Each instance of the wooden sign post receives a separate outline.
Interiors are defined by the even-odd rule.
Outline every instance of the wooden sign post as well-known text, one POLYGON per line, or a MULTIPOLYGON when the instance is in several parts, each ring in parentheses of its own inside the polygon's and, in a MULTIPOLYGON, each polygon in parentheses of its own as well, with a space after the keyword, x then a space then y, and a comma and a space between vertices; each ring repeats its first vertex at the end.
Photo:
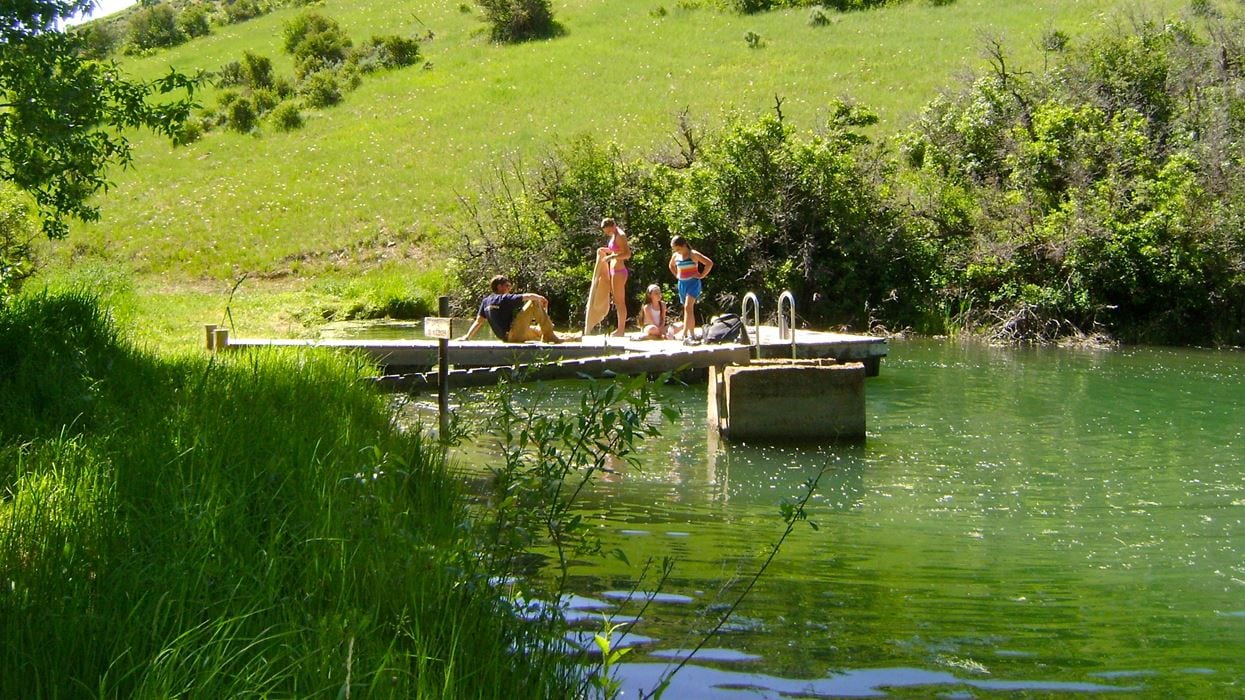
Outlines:
POLYGON ((424 317, 424 332, 427 337, 438 339, 438 410, 440 437, 443 441, 448 439, 449 425, 448 392, 449 388, 448 371, 448 344, 452 334, 452 320, 449 316, 449 296, 440 296, 438 300, 440 317, 424 317))

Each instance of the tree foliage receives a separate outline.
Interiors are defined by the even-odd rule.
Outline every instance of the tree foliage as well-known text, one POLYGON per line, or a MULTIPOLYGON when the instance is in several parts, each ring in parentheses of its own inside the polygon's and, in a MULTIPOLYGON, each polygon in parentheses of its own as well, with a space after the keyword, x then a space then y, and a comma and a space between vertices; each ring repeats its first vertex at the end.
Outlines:
POLYGON ((164 3, 140 8, 130 16, 128 23, 128 39, 132 51, 139 52, 174 46, 184 42, 187 35, 183 31, 178 21, 178 13, 169 5, 164 3))
POLYGON ((735 118, 721 131, 704 137, 684 122, 679 158, 628 159, 616 148, 582 138, 550 154, 532 174, 516 166, 488 183, 483 206, 466 201, 474 225, 464 233, 461 262, 465 288, 478 293, 481 281, 500 271, 551 297, 554 311, 572 319, 582 311, 575 301, 586 296, 594 248, 604 243, 596 224, 604 216, 615 216, 627 231, 633 253, 631 267, 637 293, 650 282, 671 283, 668 267, 670 237, 682 234, 717 263, 707 285, 707 309, 732 307, 745 292, 756 291, 772 302, 786 288, 796 292, 802 312, 820 321, 869 325, 874 309, 889 305, 895 317, 903 317, 897 299, 909 310, 921 308, 931 257, 927 244, 902 224, 900 212, 886 199, 884 183, 890 169, 860 129, 874 122, 873 114, 857 106, 835 102, 824 127, 818 134, 802 135, 782 119, 780 111, 754 119, 735 118))
POLYGON ((67 233, 66 217, 89 221, 99 218, 98 208, 90 202, 93 195, 107 187, 106 170, 111 165, 130 165, 130 145, 123 130, 144 126, 172 138, 189 115, 196 80, 174 72, 149 83, 127 79, 114 64, 85 59, 79 52, 79 39, 58 29, 58 23, 91 7, 91 0, 29 0, 0 4, 0 178, 32 194, 48 236, 59 239, 67 233))
POLYGON ((0 185, 0 307, 4 306, 8 299, 18 292, 23 284, 35 271, 35 262, 33 254, 33 245, 38 229, 29 209, 28 202, 9 184, 0 185))
POLYGON ((283 25, 283 49, 294 58, 296 75, 301 80, 305 77, 321 71, 335 69, 344 63, 352 43, 335 19, 316 12, 304 12, 283 25))
POLYGON ((986 41, 987 70, 933 101, 899 139, 875 144, 865 136, 873 118, 861 107, 835 103, 818 131, 800 132, 782 120, 780 103, 772 116, 733 119, 721 130, 704 134, 683 120, 676 136, 677 152, 648 158, 626 157, 615 147, 581 139, 559 147, 533 169, 514 164, 486 183, 481 200, 468 201, 459 268, 469 299, 492 274, 502 272, 551 297, 555 312, 574 320, 588 288, 593 249, 602 242, 596 223, 603 215, 617 218, 631 237, 633 290, 670 279, 665 266, 670 235, 683 234, 717 263, 706 285, 705 312, 726 308, 748 290, 772 301, 783 288, 795 291, 801 313, 816 323, 916 328, 937 333, 967 329, 1007 343, 1107 337, 1128 341, 1245 344, 1245 98, 1245 13, 1223 11, 1185 21, 1141 19, 1076 43, 1053 28, 1042 38, 1047 61, 1040 72, 1015 66, 1002 42, 986 41))
MULTIPOLYGON (((842 12, 866 10, 885 6, 902 4, 911 0, 718 0, 727 9, 745 14, 750 14, 785 8, 813 7, 842 12)), ((955 0, 922 0, 927 4, 938 6, 951 4, 955 0)))
POLYGON ((554 34, 557 28, 549 0, 477 0, 477 4, 484 13, 484 19, 488 22, 491 40, 500 43, 516 42, 545 37, 554 34))
POLYGON ((1237 232, 1245 159, 1232 111, 1245 84, 1239 65, 1245 24, 1213 18, 1204 31, 1183 22, 1138 21, 1126 31, 1096 37, 1079 46, 1062 47, 1061 60, 1042 74, 1023 73, 1012 67, 998 42, 988 46, 992 70, 958 92, 933 102, 904 139, 920 216, 933 224, 942 239, 944 277, 939 291, 949 315, 965 326, 986 326, 999 340, 1052 340, 1068 334, 1105 331, 1121 339, 1172 342, 1194 337, 1239 343, 1245 303, 1245 242, 1237 232))

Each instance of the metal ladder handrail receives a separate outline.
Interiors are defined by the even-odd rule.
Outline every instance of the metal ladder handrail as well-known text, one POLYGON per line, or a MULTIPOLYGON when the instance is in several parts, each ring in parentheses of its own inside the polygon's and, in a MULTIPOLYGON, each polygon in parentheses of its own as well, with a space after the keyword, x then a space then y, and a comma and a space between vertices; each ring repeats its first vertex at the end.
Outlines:
POLYGON ((760 304, 758 296, 752 292, 748 292, 744 295, 741 305, 741 311, 740 316, 746 330, 748 318, 748 311, 750 304, 753 312, 753 322, 754 330, 750 338, 751 345, 755 347, 760 346, 760 304))
POLYGON ((797 350, 796 341, 796 323, 795 300, 793 293, 788 290, 781 293, 778 300, 778 318, 780 339, 790 339, 792 357, 795 358, 797 350), (784 303, 788 313, 784 316, 784 303))

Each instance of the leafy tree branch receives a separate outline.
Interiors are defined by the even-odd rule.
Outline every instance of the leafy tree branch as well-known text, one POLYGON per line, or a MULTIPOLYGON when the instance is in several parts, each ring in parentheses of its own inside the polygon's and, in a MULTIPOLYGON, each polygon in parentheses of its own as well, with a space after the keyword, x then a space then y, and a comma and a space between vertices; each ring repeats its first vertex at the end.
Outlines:
POLYGON ((61 22, 92 7, 91 0, 0 2, 0 105, 0 178, 27 192, 35 201, 45 234, 54 239, 67 235, 67 217, 90 222, 99 218, 99 208, 90 201, 95 194, 108 189, 107 168, 113 165, 128 167, 133 159, 126 129, 146 128, 171 138, 178 132, 194 105, 193 94, 201 79, 173 71, 151 82, 128 80, 114 63, 86 59, 80 51, 81 38, 62 31, 61 22))

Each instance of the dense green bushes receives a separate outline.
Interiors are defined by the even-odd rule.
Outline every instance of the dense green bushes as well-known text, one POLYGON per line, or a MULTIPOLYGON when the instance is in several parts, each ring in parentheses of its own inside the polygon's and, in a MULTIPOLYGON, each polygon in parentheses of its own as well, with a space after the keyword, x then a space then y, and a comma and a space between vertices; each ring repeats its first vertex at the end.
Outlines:
POLYGON ((0 186, 0 306, 20 290, 22 286, 35 272, 34 244, 39 231, 28 201, 17 189, 9 185, 0 186))
POLYGON ((286 23, 283 28, 283 50, 294 58, 296 77, 301 80, 311 74, 322 70, 333 69, 344 63, 352 43, 338 23, 331 18, 316 12, 305 12, 286 23))
POLYGON ((121 344, 107 314, 86 297, 73 295, 21 297, 0 311, 0 693, 4 697, 169 697, 173 696, 568 697, 576 686, 565 655, 553 652, 532 624, 519 621, 492 585, 454 477, 447 471, 441 450, 395 425, 384 400, 363 380, 372 369, 348 357, 265 353, 158 360, 121 344))
POLYGON ((416 39, 391 35, 373 36, 357 49, 335 20, 314 12, 305 12, 283 26, 283 48, 295 59, 295 79, 275 75, 269 57, 244 51, 241 60, 226 63, 215 73, 215 86, 225 89, 217 97, 219 110, 207 110, 198 121, 190 124, 175 142, 181 146, 201 138, 204 131, 222 125, 241 133, 254 133, 265 120, 279 131, 286 132, 301 128, 305 122, 300 108, 325 108, 341 103, 346 92, 359 86, 364 74, 410 66, 420 62, 420 42, 416 39))
POLYGON ((182 34, 188 38, 195 38, 208 35, 211 31, 211 16, 206 4, 196 3, 185 8, 177 16, 177 25, 182 34))
POLYGON ((134 50, 140 51, 173 46, 185 41, 185 36, 178 24, 177 14, 169 4, 158 4, 141 8, 130 18, 128 35, 129 43, 134 50))
MULTIPOLYGON (((178 45, 190 39, 210 34, 213 21, 222 24, 238 23, 263 14, 267 10, 253 0, 234 0, 230 2, 192 2, 182 3, 164 2, 144 3, 124 17, 125 50, 130 53, 142 53, 178 45)), ((117 34, 116 20, 93 23, 87 31, 94 39, 92 45, 97 55, 106 55, 100 42, 103 37, 117 34)))
MULTIPOLYGON (((912 0, 720 0, 728 9, 738 12, 749 14, 783 8, 790 8, 811 7, 844 12, 864 10, 899 4, 912 0)), ((936 5, 947 5, 955 0, 923 0, 929 4, 936 5)))
POLYGON ((511 172, 469 210, 460 264, 467 308, 489 275, 499 270, 554 298, 554 312, 575 320, 587 288, 592 249, 601 242, 594 222, 614 215, 632 236, 635 294, 651 281, 669 282, 665 264, 669 235, 684 234, 718 263, 707 285, 710 311, 731 305, 745 291, 757 291, 770 305, 780 289, 792 289, 808 321, 865 328, 878 324, 942 333, 970 328, 1004 342, 1048 342, 1070 337, 1103 336, 1147 342, 1245 342, 1245 214, 1245 100, 1245 21, 1223 11, 1185 22, 1137 22, 1132 28, 1074 45, 1054 28, 1044 37, 1048 68, 1036 73, 1011 66, 1001 43, 988 43, 991 71, 936 99, 896 142, 873 145, 863 135, 872 121, 865 109, 833 104, 825 125, 814 133, 798 133, 777 116, 734 120, 716 133, 702 134, 682 124, 679 153, 640 160, 585 139, 551 153, 533 172, 511 172))
POLYGON ((89 58, 103 59, 110 56, 119 48, 130 54, 142 54, 178 45, 195 38, 209 35, 214 25, 237 24, 260 16, 282 6, 301 6, 309 4, 315 0, 159 0, 143 2, 128 10, 80 25, 69 30, 80 38, 80 51, 89 58))
POLYGON ((1234 232, 1243 152, 1233 136, 1233 93, 1245 86, 1234 64, 1242 26, 1217 22, 1202 33, 1189 24, 1141 22, 1126 34, 1101 37, 1068 51, 1054 69, 1036 76, 1012 71, 998 45, 993 48, 993 72, 958 93, 932 103, 904 141, 914 184, 926 195, 916 213, 934 223, 946 256, 941 297, 962 326, 985 325, 1002 339, 1049 339, 1070 333, 1106 331, 1123 339, 1169 342, 1214 339, 1238 344, 1243 339, 1240 318, 1245 306, 1245 241, 1234 232))
POLYGON ((550 36, 555 32, 556 26, 549 0, 476 0, 476 4, 480 7, 489 26, 490 40, 497 42, 515 42, 550 36))
POLYGON ((603 243, 595 224, 607 214, 623 221, 635 254, 631 264, 636 296, 650 282, 671 283, 667 266, 670 236, 681 233, 718 264, 707 285, 709 309, 731 307, 745 291, 757 291, 772 304, 782 290, 791 288, 801 300, 801 311, 817 319, 867 326, 876 307, 889 306, 893 318, 915 321, 922 308, 931 257, 926 243, 902 225, 900 213, 884 196, 888 167, 860 130, 875 118, 862 108, 836 103, 824 131, 802 137, 777 115, 753 120, 736 119, 720 133, 705 139, 686 126, 681 156, 660 161, 627 160, 617 151, 584 139, 549 156, 533 176, 516 177, 498 187, 485 207, 476 211, 475 236, 467 232, 461 274, 472 293, 460 302, 464 309, 495 269, 516 276, 523 285, 553 296, 555 313, 571 318, 583 311, 574 304, 586 294, 593 248, 603 243))
POLYGON ((417 64, 420 59, 420 44, 418 40, 392 35, 386 36, 373 36, 360 47, 348 55, 349 63, 365 73, 381 70, 395 69, 417 64))

